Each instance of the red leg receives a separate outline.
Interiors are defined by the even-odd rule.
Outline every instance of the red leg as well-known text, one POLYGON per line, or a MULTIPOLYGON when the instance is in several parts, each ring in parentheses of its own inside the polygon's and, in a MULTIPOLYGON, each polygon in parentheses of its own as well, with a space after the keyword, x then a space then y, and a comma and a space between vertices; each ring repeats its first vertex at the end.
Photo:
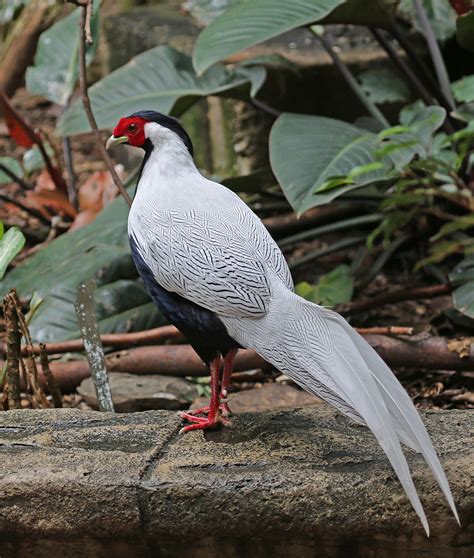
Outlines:
MULTIPOLYGON (((224 359, 224 366, 222 382, 219 397, 219 408, 223 417, 226 418, 230 416, 231 412, 226 401, 231 380, 231 376, 235 359, 238 349, 234 349, 227 353, 224 359)), ((205 422, 207 418, 196 416, 202 414, 208 414, 210 410, 210 406, 206 406, 201 408, 195 409, 185 412, 180 413, 180 417, 191 422, 200 423, 205 422)))
POLYGON ((231 412, 226 401, 228 393, 228 389, 231 383, 231 377, 233 369, 235 359, 238 349, 233 349, 227 353, 224 358, 224 367, 221 390, 220 395, 222 416, 227 417, 231 414, 231 412))
POLYGON ((181 416, 195 423, 184 427, 179 431, 182 433, 193 430, 211 428, 215 426, 220 419, 219 412, 219 386, 221 363, 221 357, 219 356, 214 358, 210 365, 211 379, 211 399, 209 407, 209 412, 207 417, 195 417, 182 412, 181 416))

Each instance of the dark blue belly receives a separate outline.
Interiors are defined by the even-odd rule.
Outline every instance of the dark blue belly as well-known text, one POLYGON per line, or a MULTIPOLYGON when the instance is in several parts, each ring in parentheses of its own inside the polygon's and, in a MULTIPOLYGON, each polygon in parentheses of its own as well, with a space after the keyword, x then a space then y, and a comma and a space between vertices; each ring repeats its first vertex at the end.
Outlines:
POLYGON ((154 277, 152 272, 139 253, 134 239, 129 237, 132 256, 136 267, 152 299, 158 308, 167 319, 180 330, 204 362, 208 364, 220 352, 223 356, 232 349, 240 346, 228 334, 223 322, 212 312, 174 293, 168 291, 159 285, 154 277))

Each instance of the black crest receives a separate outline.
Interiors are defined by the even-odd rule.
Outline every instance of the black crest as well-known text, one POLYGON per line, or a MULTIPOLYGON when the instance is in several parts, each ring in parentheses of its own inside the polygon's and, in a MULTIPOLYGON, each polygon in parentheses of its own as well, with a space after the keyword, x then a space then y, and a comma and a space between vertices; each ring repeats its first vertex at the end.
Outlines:
POLYGON ((188 134, 177 119, 170 116, 164 115, 158 112, 150 110, 143 110, 132 114, 130 117, 139 117, 151 122, 154 122, 175 132, 181 139, 187 148, 192 157, 193 155, 193 147, 192 142, 188 134))

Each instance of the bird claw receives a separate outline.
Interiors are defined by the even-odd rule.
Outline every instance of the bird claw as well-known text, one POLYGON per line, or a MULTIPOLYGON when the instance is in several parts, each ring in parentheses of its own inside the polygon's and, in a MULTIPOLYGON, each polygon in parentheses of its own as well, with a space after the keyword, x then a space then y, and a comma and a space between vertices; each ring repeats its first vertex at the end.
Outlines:
MULTIPOLYGON (((210 411, 210 406, 206 406, 201 408, 189 410, 185 412, 180 413, 181 418, 195 422, 194 418, 200 418, 196 416, 202 414, 208 415, 210 411)), ((227 403, 228 399, 222 400, 222 398, 219 407, 222 417, 226 418, 230 416, 231 412, 229 407, 227 403)))
POLYGON ((218 422, 228 426, 231 422, 220 415, 213 418, 196 417, 191 415, 186 417, 182 416, 188 413, 181 413, 182 417, 194 422, 195 423, 185 426, 180 429, 179 434, 194 430, 203 430, 217 427, 218 422))

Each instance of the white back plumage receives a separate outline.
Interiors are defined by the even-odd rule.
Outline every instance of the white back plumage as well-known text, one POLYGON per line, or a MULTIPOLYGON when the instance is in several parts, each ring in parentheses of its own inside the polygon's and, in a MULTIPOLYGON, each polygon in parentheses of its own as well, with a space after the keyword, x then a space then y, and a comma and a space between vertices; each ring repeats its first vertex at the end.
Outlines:
POLYGON ((283 255, 257 216, 232 192, 221 185, 206 179, 198 172, 185 146, 175 133, 152 122, 145 126, 146 133, 155 146, 142 175, 129 217, 129 233, 134 239, 142 256, 160 285, 216 313, 225 325, 230 335, 242 346, 253 349, 309 392, 319 396, 352 418, 367 425, 373 432, 391 463, 428 535, 428 523, 400 445, 401 441, 423 455, 439 484, 458 522, 458 516, 446 477, 423 423, 408 395, 390 370, 373 349, 338 314, 304 300, 292 293, 293 283, 283 255))

